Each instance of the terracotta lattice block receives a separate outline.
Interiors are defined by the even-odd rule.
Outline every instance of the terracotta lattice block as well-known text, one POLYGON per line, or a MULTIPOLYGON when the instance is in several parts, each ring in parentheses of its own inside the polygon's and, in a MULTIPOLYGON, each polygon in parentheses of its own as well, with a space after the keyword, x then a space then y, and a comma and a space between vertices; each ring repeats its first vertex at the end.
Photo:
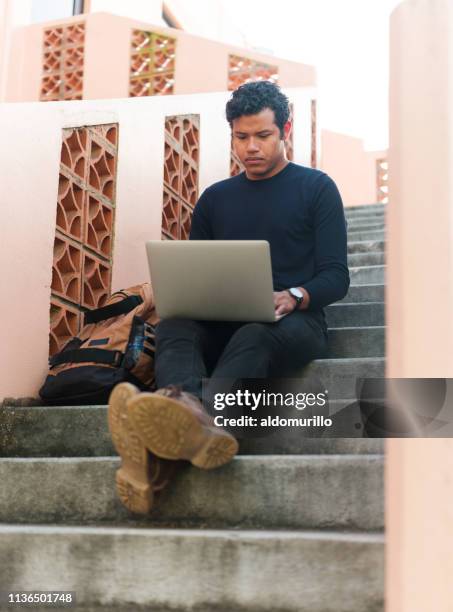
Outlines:
POLYGON ((64 29, 62 26, 57 28, 49 29, 44 31, 43 42, 44 49, 57 49, 63 46, 63 41, 64 29))
POLYGON ((175 73, 176 39, 171 37, 152 32, 137 30, 133 30, 131 44, 130 81, 129 95, 133 97, 152 95, 164 95, 173 93, 175 73))
MULTIPOLYGON (((83 47, 76 47, 72 48, 67 48, 64 58, 64 66, 65 70, 70 71, 78 70, 83 64, 84 55, 84 51, 83 47)), ((83 70, 82 75, 83 77, 83 70)))
POLYGON ((54 249, 51 290, 54 295, 64 298, 76 304, 80 303, 81 281, 81 273, 82 255, 81 246, 61 235, 57 235, 54 242, 54 249))
POLYGON ((110 258, 112 250, 113 226, 113 219, 114 211, 112 207, 99 201, 92 194, 87 194, 86 228, 84 244, 88 247, 106 258, 110 258))
POLYGON ((65 27, 66 43, 68 45, 83 45, 85 40, 85 27, 84 23, 78 23, 65 27))
POLYGON ((181 193, 183 200, 193 208, 197 202, 198 196, 198 168, 185 159, 183 157, 182 164, 181 189, 181 193))
POLYGON ((84 52, 85 32, 85 26, 83 22, 66 26, 44 30, 43 39, 43 61, 41 91, 40 99, 44 101, 55 100, 65 100, 82 99, 83 93, 84 52))
POLYGON ((196 164, 198 163, 199 153, 199 132, 198 123, 190 119, 184 119, 182 123, 183 135, 183 149, 186 155, 196 164))
POLYGON ((185 240, 189 239, 193 211, 191 207, 184 205, 186 204, 181 204, 180 229, 180 239, 185 240))
MULTIPOLYGON (((104 304, 110 291, 114 226, 118 128, 116 124, 63 129, 56 221, 56 234, 54 244, 54 260, 52 274, 52 304, 58 303, 58 309, 53 305, 51 309, 51 351, 56 351, 73 333, 82 307, 94 308, 104 304)), ((77 30, 73 34, 75 38, 81 34, 77 30)))
POLYGON ((44 74, 52 74, 56 72, 57 76, 61 69, 62 61, 62 51, 58 50, 54 51, 53 50, 46 52, 44 52, 43 71, 44 74))
POLYGON ((182 115, 178 116, 167 117, 165 123, 164 182, 162 224, 162 237, 169 239, 186 239, 190 230, 191 216, 186 211, 193 209, 198 199, 199 119, 199 115, 182 115))
POLYGON ((109 150, 98 141, 93 138, 91 140, 89 167, 89 186, 94 190, 100 193, 111 202, 113 201, 115 182, 116 161, 115 154, 109 150))
POLYGON ((61 78, 59 74, 53 75, 43 75, 42 82, 41 99, 54 100, 60 100, 60 92, 61 78))
POLYGON ((91 253, 84 252, 83 257, 83 265, 82 276, 83 280, 82 287, 82 306, 90 308, 96 308, 104 305, 110 292, 111 268, 105 261, 91 253))
POLYGON ((166 117, 165 124, 165 133, 166 137, 170 137, 172 139, 174 144, 178 145, 181 141, 182 125, 181 119, 177 115, 172 117, 166 117))
POLYGON ((252 74, 254 80, 267 80, 273 82, 278 82, 278 67, 276 66, 260 63, 256 63, 253 68, 252 74))
POLYGON ((88 152, 87 148, 88 138, 88 132, 87 128, 76 128, 74 129, 67 129, 63 130, 63 138, 61 154, 61 164, 74 175, 78 177, 84 182, 87 170, 87 158, 88 152))
POLYGON ((131 79, 130 82, 129 97, 139 97, 152 95, 152 82, 149 77, 144 77, 131 79))
POLYGON ((78 185, 75 181, 60 173, 58 191, 58 197, 56 223, 56 228, 68 236, 80 241, 82 240, 82 220, 84 213, 84 204, 85 194, 83 188, 78 185))
POLYGON ((172 144, 173 143, 165 142, 164 159, 164 183, 175 193, 179 194, 180 188, 180 179, 181 155, 172 144))
POLYGON ((260 80, 268 80, 274 82, 278 82, 278 66, 272 65, 236 55, 229 55, 228 80, 228 90, 234 90, 244 83, 260 80))
POLYGON ((388 174, 389 170, 388 165, 388 161, 386 158, 376 159, 376 166, 377 188, 377 201, 384 204, 388 203, 388 174))
POLYGON ((131 44, 133 53, 138 53, 147 52, 151 46, 151 41, 152 33, 147 31, 141 30, 132 30, 132 42, 131 44))
POLYGON ((317 105, 316 100, 311 100, 311 167, 316 169, 317 165, 317 105))
POLYGON ((174 78, 173 74, 156 74, 152 80, 152 95, 167 95, 173 93, 174 82, 174 78))
POLYGON ((179 198, 175 196, 172 192, 164 187, 163 200, 162 223, 162 233, 166 238, 173 239, 179 239, 179 232, 180 210, 181 205, 179 198))
POLYGON ((74 307, 73 307, 53 297, 51 298, 50 313, 49 355, 51 356, 63 348, 63 347, 73 336, 77 335, 80 328, 81 313, 74 307))
POLYGON ((98 137, 102 139, 106 143, 108 143, 115 148, 117 147, 118 139, 118 129, 116 125, 107 124, 109 125, 90 126, 89 130, 94 137, 98 137))

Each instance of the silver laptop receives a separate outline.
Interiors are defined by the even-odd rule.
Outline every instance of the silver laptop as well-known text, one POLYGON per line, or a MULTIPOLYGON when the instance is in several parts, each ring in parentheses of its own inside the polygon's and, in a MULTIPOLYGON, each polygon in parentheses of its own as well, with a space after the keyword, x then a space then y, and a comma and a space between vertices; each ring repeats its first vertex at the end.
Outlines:
POLYGON ((174 318, 184 318, 198 320, 274 322, 283 317, 276 317, 273 299, 273 286, 269 243, 265 241, 238 241, 206 240, 162 241, 158 240, 146 243, 149 266, 157 313, 161 319, 174 318))

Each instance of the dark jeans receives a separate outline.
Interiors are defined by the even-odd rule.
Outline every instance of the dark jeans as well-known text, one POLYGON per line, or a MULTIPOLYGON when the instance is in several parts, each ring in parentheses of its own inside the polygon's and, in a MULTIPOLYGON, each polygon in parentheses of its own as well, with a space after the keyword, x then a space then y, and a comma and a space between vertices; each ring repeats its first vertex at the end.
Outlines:
POLYGON ((210 377, 228 379, 263 378, 284 376, 314 359, 324 357, 327 352, 327 327, 322 313, 312 313, 305 311, 295 311, 275 323, 236 323, 200 321, 177 319, 168 319, 159 323, 156 330, 156 353, 155 372, 158 389, 171 384, 180 385, 184 390, 202 398, 202 379, 210 377))

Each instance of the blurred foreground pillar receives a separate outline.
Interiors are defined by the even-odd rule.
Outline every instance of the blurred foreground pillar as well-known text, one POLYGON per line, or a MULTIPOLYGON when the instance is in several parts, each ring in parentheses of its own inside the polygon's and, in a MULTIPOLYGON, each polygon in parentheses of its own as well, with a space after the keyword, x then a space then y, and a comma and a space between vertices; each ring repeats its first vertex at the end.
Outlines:
MULTIPOLYGON (((390 199, 387 215, 388 246, 387 251, 387 377, 453 377, 453 37, 453 3, 449 0, 407 0, 398 6, 390 18, 390 112, 389 187, 390 199)), ((387 445, 386 488, 387 558, 386 569, 386 612, 453 612, 453 438, 439 439, 389 440, 387 445)))

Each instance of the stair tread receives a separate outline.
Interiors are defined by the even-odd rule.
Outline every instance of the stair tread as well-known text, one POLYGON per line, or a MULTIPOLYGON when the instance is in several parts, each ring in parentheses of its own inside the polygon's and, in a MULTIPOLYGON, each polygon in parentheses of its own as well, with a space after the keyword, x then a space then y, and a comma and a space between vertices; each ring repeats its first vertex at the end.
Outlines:
POLYGON ((58 524, 40 525, 30 524, 0 523, 0 537, 5 534, 36 534, 40 535, 73 533, 83 535, 129 535, 133 537, 144 536, 154 536, 160 538, 189 537, 194 538, 217 538, 227 540, 264 540, 274 538, 280 540, 292 539, 303 540, 368 542, 373 543, 385 543, 385 533, 380 530, 361 532, 344 530, 340 531, 335 530, 291 529, 224 529, 208 528, 204 529, 196 528, 167 528, 141 527, 137 529, 129 526, 105 525, 62 525, 58 524))

